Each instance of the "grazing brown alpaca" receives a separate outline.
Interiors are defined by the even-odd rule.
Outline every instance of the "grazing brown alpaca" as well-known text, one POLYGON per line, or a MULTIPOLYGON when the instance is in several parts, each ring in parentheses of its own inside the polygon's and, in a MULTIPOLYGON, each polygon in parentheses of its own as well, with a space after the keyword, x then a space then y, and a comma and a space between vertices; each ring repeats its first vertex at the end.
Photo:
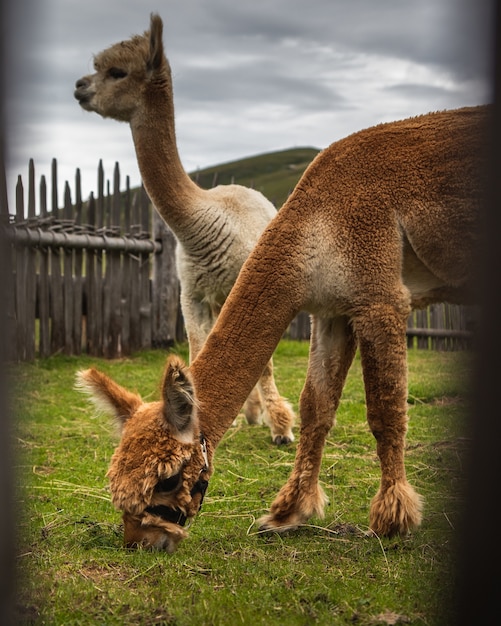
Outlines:
MULTIPOLYGON (((176 145, 172 84, 170 68, 164 53, 162 38, 163 23, 159 15, 151 15, 150 32, 112 46, 94 57, 95 74, 81 78, 76 83, 75 96, 84 110, 129 123, 144 185, 156 209, 175 234, 177 240, 176 261, 181 288, 181 304, 190 347, 190 361, 195 358, 213 325, 242 265, 265 227, 276 214, 276 208, 260 192, 238 185, 221 185, 209 190, 200 189, 187 175, 181 163, 176 145)), ((292 431, 294 414, 289 403, 279 395, 273 376, 273 363, 270 358, 244 406, 244 412, 249 423, 265 422, 269 425, 273 442, 279 444, 288 443, 294 439, 292 431)))
POLYGON ((125 542, 172 549, 184 534, 179 523, 195 515, 212 468, 213 453, 293 317, 302 309, 312 312, 312 333, 308 371, 300 402, 300 438, 291 475, 260 522, 263 531, 292 529, 314 515, 322 516, 326 498, 319 484, 320 464, 326 437, 333 425, 343 386, 357 346, 360 350, 366 395, 367 419, 376 440, 381 469, 381 483, 370 509, 370 529, 379 535, 404 534, 421 523, 422 500, 405 478, 404 447, 407 426, 406 323, 410 310, 436 301, 469 302, 483 186, 484 155, 488 107, 474 107, 430 114, 370 128, 332 144, 313 161, 248 258, 204 346, 188 369, 172 358, 167 364, 161 402, 145 403, 92 369, 79 373, 80 385, 97 400, 104 400, 126 424, 109 470, 113 502, 124 512, 125 542), (203 457, 199 435, 208 451, 208 463, 203 457))

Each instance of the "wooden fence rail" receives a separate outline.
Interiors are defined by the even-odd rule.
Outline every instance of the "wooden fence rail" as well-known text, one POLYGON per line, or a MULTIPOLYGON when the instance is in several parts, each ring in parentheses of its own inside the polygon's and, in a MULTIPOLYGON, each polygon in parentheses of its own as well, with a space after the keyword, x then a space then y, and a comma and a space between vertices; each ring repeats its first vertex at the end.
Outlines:
MULTIPOLYGON (((98 190, 85 203, 82 199, 79 169, 76 171, 74 199, 66 182, 62 209, 57 204, 57 161, 53 160, 51 173, 52 185, 50 204, 45 177, 41 177, 37 196, 33 160, 29 163, 28 201, 25 207, 25 189, 20 176, 17 181, 15 214, 9 212, 3 164, 0 164, 0 224, 9 247, 12 271, 8 292, 14 295, 6 305, 13 332, 7 334, 9 360, 22 361, 44 358, 56 353, 75 354, 85 353, 112 358, 127 355, 137 350, 169 346, 186 338, 179 302, 179 283, 175 269, 175 237, 151 206, 144 188, 131 192, 128 176, 124 191, 120 191, 120 170, 116 163, 112 181, 106 181, 102 164, 98 168, 98 190)), ((422 311, 416 311, 409 317, 408 346, 425 349, 452 350, 464 349, 470 347, 472 318, 471 308, 436 305, 422 311)), ((301 312, 292 322, 286 334, 289 338, 308 340, 310 335, 309 315, 301 312)))

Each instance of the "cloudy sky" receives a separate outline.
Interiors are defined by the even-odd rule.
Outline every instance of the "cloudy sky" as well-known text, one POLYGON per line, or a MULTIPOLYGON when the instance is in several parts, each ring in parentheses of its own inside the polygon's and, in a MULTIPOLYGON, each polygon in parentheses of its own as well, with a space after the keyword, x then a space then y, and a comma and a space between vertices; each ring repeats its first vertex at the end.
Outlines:
POLYGON ((34 158, 37 179, 44 173, 50 182, 50 162, 57 157, 61 184, 67 179, 72 187, 77 166, 81 170, 84 198, 96 187, 98 160, 103 159, 106 175, 111 177, 115 161, 120 161, 122 176, 129 175, 133 186, 141 182, 128 125, 81 110, 73 96, 75 80, 91 72, 93 55, 112 44, 148 29, 150 11, 159 12, 164 21, 164 43, 173 73, 178 148, 187 172, 259 153, 302 146, 322 148, 351 133, 374 124, 436 110, 490 102, 490 0, 253 0, 249 2, 226 0, 11 0, 12 9, 7 28, 10 38, 7 56, 8 183, 10 199, 18 173, 26 180, 28 159, 34 158))

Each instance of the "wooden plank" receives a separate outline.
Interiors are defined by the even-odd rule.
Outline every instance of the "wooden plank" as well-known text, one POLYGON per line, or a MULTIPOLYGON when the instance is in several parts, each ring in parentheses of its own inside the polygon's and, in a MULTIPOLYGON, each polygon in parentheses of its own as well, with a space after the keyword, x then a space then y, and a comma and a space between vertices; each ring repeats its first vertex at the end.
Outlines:
MULTIPOLYGON (((442 306, 442 327, 447 329, 452 328, 458 328, 456 323, 458 318, 454 319, 454 314, 448 303, 444 303, 442 306)), ((451 350, 454 344, 456 338, 449 337, 442 339, 442 345, 441 350, 446 351, 451 350)))
POLYGON ((412 331, 413 328, 415 328, 415 311, 411 311, 407 321, 407 349, 410 349, 414 347, 414 345, 415 341, 413 335, 408 331, 412 331))
MULTIPOLYGON (((436 312, 432 304, 427 310, 427 319, 428 323, 427 328, 433 330, 437 322, 436 312)), ((438 346, 435 335, 428 333, 428 340, 429 348, 433 350, 437 350, 438 346)))
MULTIPOLYGON (((124 253, 122 260, 121 306, 121 351, 122 355, 131 355, 130 332, 130 303, 129 296, 131 285, 131 273, 132 267, 130 254, 124 253)), ((124 237, 130 236, 131 208, 130 180, 128 176, 126 178, 126 190, 124 196, 124 202, 122 232, 124 237)))
MULTIPOLYGON (((64 347, 64 353, 68 355, 74 354, 73 333, 73 253, 72 249, 62 248, 61 253, 63 256, 63 291, 64 347)), ((68 182, 65 182, 64 195, 63 220, 64 220, 63 229, 67 228, 66 224, 71 220, 72 207, 71 194, 68 182)))
MULTIPOLYGON (((430 329, 439 329, 443 327, 442 323, 441 318, 442 309, 436 305, 432 305, 429 307, 428 316, 430 329)), ((443 342, 435 334, 430 337, 431 348, 434 350, 443 350, 443 342)))
POLYGON ((17 360, 17 349, 15 321, 15 246, 10 243, 6 238, 7 230, 10 230, 10 221, 5 166, 3 158, 3 151, 0 149, 0 252, 2 255, 0 261, 0 270, 4 288, 4 292, 7 296, 6 301, 4 304, 5 309, 4 322, 7 325, 4 329, 4 357, 9 361, 13 361, 17 360))
MULTIPOLYGON (((422 328, 429 328, 428 310, 416 310, 416 326, 422 328)), ((417 345, 418 349, 429 349, 429 343, 428 336, 418 336, 417 345)))
MULTIPOLYGON (((39 266, 38 299, 39 331, 39 356, 44 359, 50 355, 50 296, 48 275, 50 263, 50 248, 46 247, 39 247, 39 266)), ((47 192, 45 176, 41 176, 39 189, 40 203, 40 217, 43 222, 47 217, 47 192)))
MULTIPOLYGON (((50 268, 50 285, 51 307, 51 353, 55 353, 61 351, 64 347, 64 308, 63 297, 62 274, 62 256, 60 247, 51 249, 50 268)), ((51 201, 51 217, 55 220, 59 219, 58 204, 57 179, 57 160, 53 159, 51 172, 52 178, 51 201)))
MULTIPOLYGON (((25 281, 26 265, 25 261, 27 253, 26 249, 17 247, 16 251, 15 260, 16 282, 15 312, 16 328, 16 356, 17 360, 24 361, 26 357, 25 334, 26 325, 25 320, 26 303, 25 298, 26 294, 25 289, 26 279, 25 281)), ((18 177, 16 188, 16 222, 21 225, 24 221, 24 191, 21 176, 18 177)))
MULTIPOLYGON (((121 354, 121 312, 122 280, 121 253, 113 250, 107 254, 107 275, 109 279, 109 288, 108 286, 110 312, 109 323, 109 331, 108 358, 118 358, 121 354)), ((113 193, 111 197, 110 232, 110 236, 115 236, 120 235, 120 217, 121 209, 120 186, 120 174, 118 162, 115 166, 113 180, 113 193)))
MULTIPOLYGON (((73 293, 73 340, 74 354, 78 355, 81 354, 82 348, 83 320, 83 279, 82 275, 83 267, 83 249, 77 248, 73 252, 74 260, 73 293)), ((83 206, 81 192, 81 180, 80 169, 77 169, 75 177, 76 197, 74 211, 74 222, 77 232, 80 232, 80 227, 82 223, 82 208, 83 206)))
MULTIPOLYGON (((85 301, 86 321, 86 350, 89 355, 98 356, 98 347, 96 341, 98 335, 98 331, 96 327, 98 323, 97 319, 99 315, 98 306, 98 298, 97 271, 96 267, 97 263, 97 250, 89 250, 85 256, 85 274, 86 276, 84 286, 85 301)), ((88 203, 87 210, 87 221, 88 227, 91 232, 95 232, 96 209, 96 205, 93 192, 91 192, 88 203)))
MULTIPOLYGON (((104 267, 104 255, 102 251, 97 251, 95 258, 95 294, 96 298, 95 303, 95 313, 96 313, 94 329, 95 334, 93 340, 95 350, 94 354, 98 356, 104 355, 104 344, 103 340, 104 330, 103 305, 103 292, 105 287, 103 265, 104 267)), ((95 207, 95 232, 102 234, 104 226, 104 171, 101 159, 98 168, 98 186, 95 207)))
MULTIPOLYGON (((25 309, 24 313, 25 333, 25 360, 30 361, 34 360, 36 351, 35 338, 36 310, 36 272, 37 250, 33 247, 28 247, 26 251, 26 269, 24 289, 25 289, 25 309)), ((33 158, 29 161, 28 184, 28 227, 35 222, 35 172, 33 158)))
MULTIPOLYGON (((102 288, 102 327, 101 331, 102 337, 102 353, 106 358, 110 358, 111 324, 111 284, 109 255, 106 251, 102 256, 103 265, 102 269, 103 273, 102 288)), ((111 221, 110 192, 109 181, 106 182, 107 192, 98 198, 98 204, 101 208, 103 217, 103 228, 102 233, 106 235, 110 232, 111 221)), ((104 179, 104 170, 103 172, 103 181, 104 179)))

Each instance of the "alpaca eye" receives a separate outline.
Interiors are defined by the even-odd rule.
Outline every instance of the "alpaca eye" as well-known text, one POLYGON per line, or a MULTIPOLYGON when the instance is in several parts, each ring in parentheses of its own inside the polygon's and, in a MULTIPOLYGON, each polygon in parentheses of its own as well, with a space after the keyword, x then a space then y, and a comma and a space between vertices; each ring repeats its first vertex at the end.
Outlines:
POLYGON ((181 474, 179 473, 168 478, 160 481, 156 484, 155 491, 158 492, 167 492, 175 490, 179 486, 181 479, 181 474))
POLYGON ((107 72, 109 77, 115 79, 119 79, 124 78, 127 76, 127 72, 125 70, 118 68, 112 67, 107 72))

